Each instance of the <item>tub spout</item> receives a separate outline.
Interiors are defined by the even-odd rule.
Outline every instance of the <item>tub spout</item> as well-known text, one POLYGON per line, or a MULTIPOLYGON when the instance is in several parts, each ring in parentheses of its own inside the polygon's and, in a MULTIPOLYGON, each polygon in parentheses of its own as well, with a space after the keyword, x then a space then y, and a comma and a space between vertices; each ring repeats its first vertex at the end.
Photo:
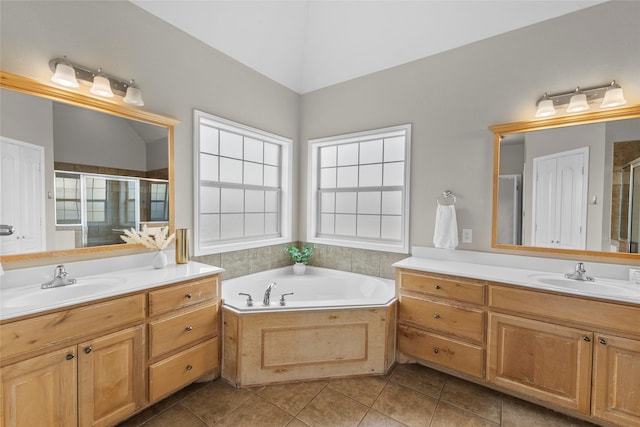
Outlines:
POLYGON ((274 282, 270 282, 264 294, 263 301, 263 306, 269 306, 270 304, 270 294, 272 290, 272 288, 276 286, 276 283, 274 282))

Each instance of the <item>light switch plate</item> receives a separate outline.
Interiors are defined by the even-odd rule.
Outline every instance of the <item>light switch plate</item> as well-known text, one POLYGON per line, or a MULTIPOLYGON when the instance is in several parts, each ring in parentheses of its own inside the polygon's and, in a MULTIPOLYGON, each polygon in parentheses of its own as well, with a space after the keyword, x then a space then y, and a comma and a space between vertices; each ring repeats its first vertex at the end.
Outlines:
POLYGON ((639 284, 640 284, 640 269, 636 269, 633 268, 629 269, 629 280, 634 283, 639 284))

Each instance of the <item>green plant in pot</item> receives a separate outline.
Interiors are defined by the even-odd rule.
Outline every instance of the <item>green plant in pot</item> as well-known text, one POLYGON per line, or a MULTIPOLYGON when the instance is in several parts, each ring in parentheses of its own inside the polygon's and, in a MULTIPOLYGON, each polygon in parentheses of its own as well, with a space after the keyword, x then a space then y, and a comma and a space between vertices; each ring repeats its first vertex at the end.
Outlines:
POLYGON ((314 248, 308 245, 302 245, 300 249, 294 245, 289 246, 285 246, 284 251, 289 254, 291 258, 295 263, 293 269, 294 274, 304 274, 306 269, 306 265, 312 257, 314 248))

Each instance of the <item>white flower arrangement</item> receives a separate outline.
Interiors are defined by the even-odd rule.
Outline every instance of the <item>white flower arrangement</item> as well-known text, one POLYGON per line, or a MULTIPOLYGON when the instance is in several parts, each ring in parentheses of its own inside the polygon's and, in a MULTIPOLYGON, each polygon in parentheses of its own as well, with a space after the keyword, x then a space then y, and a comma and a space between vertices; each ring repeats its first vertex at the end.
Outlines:
POLYGON ((124 235, 120 235, 121 239, 127 243, 140 244, 150 249, 161 251, 165 249, 175 237, 175 232, 168 236, 167 237, 169 227, 161 227, 158 232, 150 233, 145 224, 143 226, 142 231, 138 232, 133 228, 130 230, 124 230, 124 235))

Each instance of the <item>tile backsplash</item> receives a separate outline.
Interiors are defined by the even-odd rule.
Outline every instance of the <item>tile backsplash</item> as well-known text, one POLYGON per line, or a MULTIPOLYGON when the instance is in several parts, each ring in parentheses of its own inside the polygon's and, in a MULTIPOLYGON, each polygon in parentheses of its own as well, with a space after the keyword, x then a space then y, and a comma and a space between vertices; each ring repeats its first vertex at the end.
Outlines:
MULTIPOLYGON (((395 279, 395 272, 392 264, 409 256, 410 255, 324 245, 315 245, 314 254, 308 265, 334 269, 390 279, 395 279)), ((284 244, 204 256, 192 257, 192 260, 224 268, 223 279, 228 279, 271 269, 287 266, 293 264, 288 254, 284 252, 284 244)))

